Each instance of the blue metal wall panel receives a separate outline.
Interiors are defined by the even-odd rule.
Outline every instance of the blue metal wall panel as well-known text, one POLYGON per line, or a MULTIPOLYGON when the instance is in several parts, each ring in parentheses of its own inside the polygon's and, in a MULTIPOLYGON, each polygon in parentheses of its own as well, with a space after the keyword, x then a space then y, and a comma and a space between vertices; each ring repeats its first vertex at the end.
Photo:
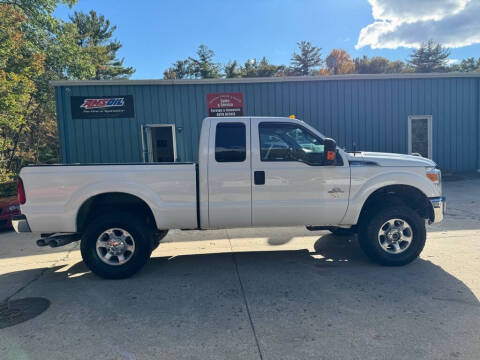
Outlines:
POLYGON ((474 170, 480 167, 479 78, 426 78, 422 79, 375 79, 252 83, 219 83, 160 85, 109 85, 65 86, 57 87, 56 94, 59 133, 63 161, 67 163, 80 163, 95 162, 106 163, 142 161, 142 124, 176 124, 177 153, 180 161, 196 161, 201 123, 207 113, 206 102, 206 93, 225 92, 242 92, 244 97, 246 115, 269 116, 286 116, 293 114, 311 124, 326 135, 335 138, 339 144, 351 149, 355 142, 358 149, 376 151, 408 153, 408 115, 433 115, 433 158, 442 168, 454 171, 474 170), (113 96, 118 95, 134 95, 135 118, 110 119, 71 119, 70 96, 113 96))

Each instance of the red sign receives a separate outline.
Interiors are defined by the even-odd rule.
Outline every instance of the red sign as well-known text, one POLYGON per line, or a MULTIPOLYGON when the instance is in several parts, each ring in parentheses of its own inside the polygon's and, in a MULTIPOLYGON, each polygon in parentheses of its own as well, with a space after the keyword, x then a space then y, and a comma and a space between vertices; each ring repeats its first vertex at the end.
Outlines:
POLYGON ((207 94, 207 99, 208 117, 224 117, 239 116, 243 116, 244 112, 243 111, 244 106, 242 93, 214 93, 210 94, 207 94))

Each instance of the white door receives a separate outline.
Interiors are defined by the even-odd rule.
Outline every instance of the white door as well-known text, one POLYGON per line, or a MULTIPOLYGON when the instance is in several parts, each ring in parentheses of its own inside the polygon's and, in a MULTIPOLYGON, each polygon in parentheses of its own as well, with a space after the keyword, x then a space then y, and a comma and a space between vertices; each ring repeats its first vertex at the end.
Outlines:
POLYGON ((251 226, 251 170, 250 147, 250 118, 240 118, 236 119, 211 119, 209 139, 208 169, 209 223, 209 228, 232 227, 246 227, 251 226))
POLYGON ((143 162, 173 162, 177 161, 175 130, 175 125, 171 124, 149 124, 145 125, 142 125, 142 144, 143 162))
POLYGON ((433 159, 432 148, 432 115, 412 115, 408 117, 408 150, 409 154, 416 153, 426 158, 433 159))
POLYGON ((339 158, 340 165, 334 166, 322 166, 318 160, 323 156, 323 139, 303 124, 299 122, 295 124, 285 122, 252 118, 251 126, 252 140, 252 171, 254 175, 252 182, 252 221, 255 226, 331 225, 339 224, 344 216, 348 206, 350 179, 350 168, 339 158))

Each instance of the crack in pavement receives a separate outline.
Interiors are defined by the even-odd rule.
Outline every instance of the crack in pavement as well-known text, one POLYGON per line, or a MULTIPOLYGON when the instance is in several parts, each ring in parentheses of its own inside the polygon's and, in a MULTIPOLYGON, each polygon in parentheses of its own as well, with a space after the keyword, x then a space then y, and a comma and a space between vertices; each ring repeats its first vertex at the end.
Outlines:
POLYGON ((239 285, 244 302, 250 325, 255 341, 260 360, 264 359, 263 355, 257 335, 255 328, 250 310, 247 299, 242 280, 241 279, 239 271, 236 257, 232 247, 231 240, 228 230, 225 230, 226 235, 229 242, 232 258, 234 265, 235 271, 239 284, 239 285))
POLYGON ((77 250, 78 248, 78 242, 72 249, 68 250, 66 255, 63 257, 57 260, 50 266, 41 270, 38 275, 37 274, 34 278, 29 281, 24 285, 18 289, 12 294, 6 297, 0 304, 8 303, 12 298, 20 293, 27 288, 32 284, 39 280, 46 272, 54 267, 61 262, 62 262, 66 261, 69 257, 72 251, 77 250))

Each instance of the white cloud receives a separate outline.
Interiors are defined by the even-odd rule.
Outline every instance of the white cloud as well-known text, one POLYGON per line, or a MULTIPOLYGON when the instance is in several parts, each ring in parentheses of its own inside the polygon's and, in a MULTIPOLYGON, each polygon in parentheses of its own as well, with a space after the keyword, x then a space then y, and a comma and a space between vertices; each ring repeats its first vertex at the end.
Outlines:
POLYGON ((460 60, 458 59, 447 59, 447 64, 449 65, 456 64, 460 63, 460 60))
POLYGON ((372 14, 375 21, 362 29, 357 42, 356 49, 369 46, 373 49, 380 48, 419 47, 422 42, 431 39, 451 48, 466 46, 480 42, 480 0, 369 0, 372 7, 372 14))

